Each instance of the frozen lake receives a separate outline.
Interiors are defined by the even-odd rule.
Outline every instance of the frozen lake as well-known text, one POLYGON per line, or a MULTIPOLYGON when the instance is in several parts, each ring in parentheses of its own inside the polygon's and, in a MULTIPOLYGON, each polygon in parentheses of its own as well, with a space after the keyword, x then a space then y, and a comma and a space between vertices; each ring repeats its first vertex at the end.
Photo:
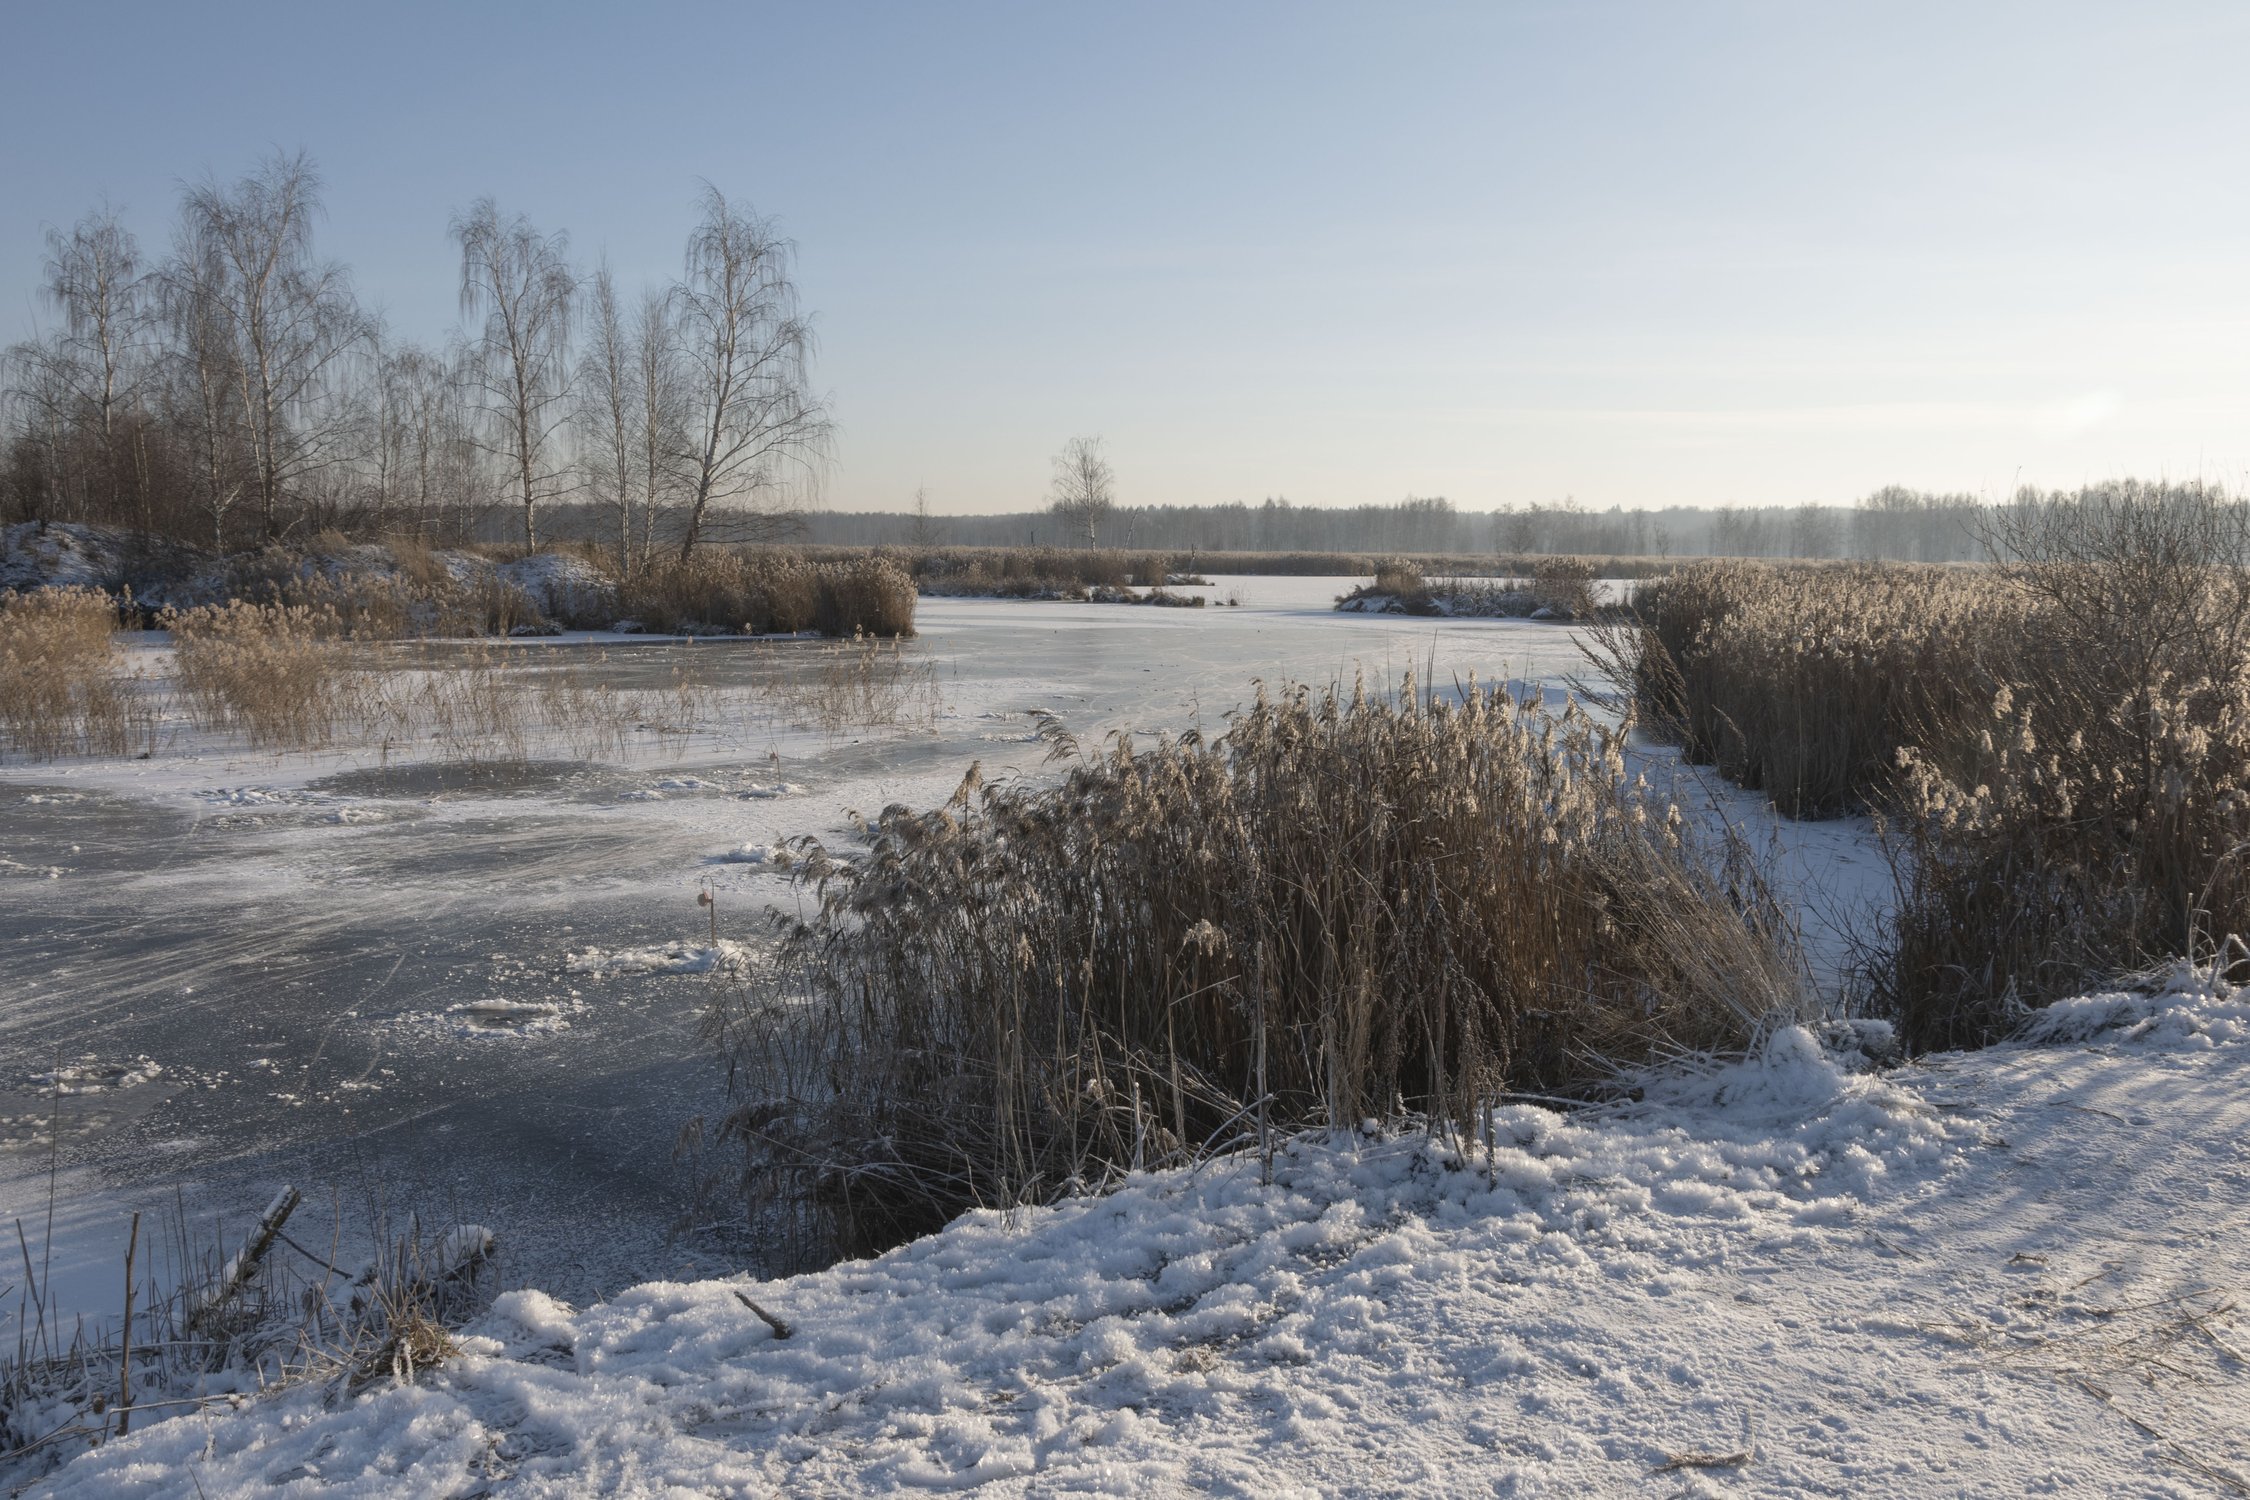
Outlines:
MULTIPOLYGON (((285 1181, 306 1191, 305 1218, 325 1240, 333 1200, 349 1221, 376 1210, 489 1225, 501 1236, 503 1277, 579 1302, 644 1279, 712 1274, 736 1267, 744 1249, 677 1228, 690 1207, 673 1143, 688 1117, 719 1105, 723 1081, 698 1035, 707 975, 638 972, 587 955, 710 941, 699 891, 714 890, 721 938, 756 940, 765 904, 793 899, 783 878, 715 855, 803 834, 849 842, 851 813, 942 802, 970 764, 1037 775, 1044 754, 1027 711, 1051 711, 1090 749, 1108 732, 1216 731, 1257 680, 1394 686, 1405 672, 1560 685, 1584 667, 1569 628, 1548 623, 1339 615, 1328 606, 1353 579, 1219 578, 1203 592, 1241 604, 1199 609, 924 599, 907 659, 931 664, 942 708, 934 729, 825 734, 769 710, 665 749, 591 765, 537 751, 527 763, 482 768, 402 762, 374 751, 258 754, 182 728, 145 759, 0 766, 0 1218, 21 1218, 36 1258, 53 1200, 55 1278, 65 1303, 109 1309, 129 1210, 186 1206, 201 1221, 240 1225, 285 1181)), ((708 683, 751 682, 805 643, 613 640, 521 644, 528 670, 563 653, 597 652, 616 681, 660 686, 686 664, 708 683)), ((1824 900, 1860 901, 1874 869, 1861 824, 1783 826, 1772 833, 1779 865, 1824 900)), ((1760 817, 1753 799, 1719 795, 1735 817, 1760 817)))

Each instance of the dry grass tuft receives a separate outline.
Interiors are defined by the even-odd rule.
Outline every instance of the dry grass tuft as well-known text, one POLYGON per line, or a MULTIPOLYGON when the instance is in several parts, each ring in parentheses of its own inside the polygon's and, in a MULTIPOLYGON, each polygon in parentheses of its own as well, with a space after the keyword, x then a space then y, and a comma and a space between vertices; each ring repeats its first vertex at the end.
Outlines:
POLYGON ((1796 1013, 1800 990, 1781 918, 1743 863, 1714 867, 1685 839, 1677 815, 1624 775, 1621 737, 1572 709, 1559 719, 1473 686, 1459 702, 1409 687, 1397 700, 1300 690, 1256 701, 1215 744, 1192 735, 1146 748, 1121 738, 1055 786, 981 787, 974 769, 951 804, 929 813, 887 809, 864 858, 844 864, 808 842, 800 876, 821 891, 817 916, 787 923, 777 960, 748 990, 722 995, 710 1023, 741 1090, 717 1133, 743 1150, 743 1187, 753 1200, 809 1204, 837 1247, 865 1251, 934 1226, 965 1207, 1040 1201, 1291 1128, 1417 1113, 1439 1123, 1472 1122, 1501 1091, 1582 1086, 1616 1064, 1673 1049, 1740 1046, 1775 1013, 1796 1013))

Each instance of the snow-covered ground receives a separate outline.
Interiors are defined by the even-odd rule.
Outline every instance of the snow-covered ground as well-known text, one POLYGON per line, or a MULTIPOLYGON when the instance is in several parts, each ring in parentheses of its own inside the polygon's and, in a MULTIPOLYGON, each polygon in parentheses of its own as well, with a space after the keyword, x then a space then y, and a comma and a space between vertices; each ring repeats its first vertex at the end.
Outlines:
POLYGON ((1405 1138, 1302 1141, 1279 1154, 1267 1187, 1253 1158, 1137 1179, 1113 1196, 1015 1216, 980 1214, 881 1258, 782 1281, 654 1282, 580 1310, 533 1289, 508 1292, 421 1384, 348 1397, 320 1385, 174 1419, 80 1458, 41 1492, 55 1496, 851 1495, 945 1488, 999 1495, 2215 1495, 2250 1485, 2250 1320, 2236 1307, 2250 1270, 2250 1006, 2241 994, 2185 973, 2155 989, 2059 1006, 2028 1042, 1872 1074, 1850 1038, 1781 1031, 1756 1060, 1652 1075, 1637 1102, 1567 1114, 1521 1104, 1496 1115, 1489 1150, 1405 1138))

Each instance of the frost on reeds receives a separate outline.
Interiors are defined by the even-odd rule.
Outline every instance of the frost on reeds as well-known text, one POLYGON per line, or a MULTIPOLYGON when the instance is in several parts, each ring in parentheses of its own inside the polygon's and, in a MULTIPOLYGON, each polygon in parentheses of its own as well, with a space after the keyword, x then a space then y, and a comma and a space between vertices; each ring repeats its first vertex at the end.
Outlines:
POLYGON ((117 602, 96 589, 50 589, 29 593, 0 595, 0 733, 9 749, 26 758, 46 759, 75 754, 122 755, 146 724, 135 681, 124 672, 111 641, 118 624, 117 602))
POLYGON ((1740 1046, 1770 1017, 1801 1003, 1787 926, 1746 862, 1694 844, 1673 810, 1625 774, 1621 736, 1572 708, 1557 719, 1497 692, 1419 693, 1411 683, 1395 698, 1263 691, 1222 737, 1137 745, 1126 737, 1075 763, 1060 785, 981 785, 974 769, 947 807, 884 812, 864 857, 842 862, 807 841, 797 873, 820 897, 810 919, 786 919, 775 960, 715 1000, 710 1022, 738 1091, 714 1135, 739 1151, 749 1200, 799 1205, 815 1241, 850 1252, 894 1243, 973 1205, 1017 1205, 1102 1186, 1124 1170, 1190 1160, 1288 1129, 1414 1116, 1465 1125, 1507 1091, 1574 1089, 1652 1053, 1740 1046))

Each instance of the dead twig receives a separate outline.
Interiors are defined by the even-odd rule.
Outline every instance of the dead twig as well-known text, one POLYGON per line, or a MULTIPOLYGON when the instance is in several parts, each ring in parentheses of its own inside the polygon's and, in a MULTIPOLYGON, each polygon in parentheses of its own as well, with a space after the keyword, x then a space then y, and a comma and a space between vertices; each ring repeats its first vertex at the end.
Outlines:
POLYGON ((769 1326, 776 1340, 785 1340, 792 1336, 793 1330, 789 1324, 767 1311, 743 1292, 736 1290, 734 1294, 744 1307, 769 1326))
POLYGON ((1745 1466, 1754 1460, 1755 1451, 1752 1445, 1730 1453, 1718 1453, 1693 1451, 1671 1456, 1663 1463, 1654 1467, 1651 1473, 1665 1473, 1691 1469, 1725 1468, 1745 1466))

